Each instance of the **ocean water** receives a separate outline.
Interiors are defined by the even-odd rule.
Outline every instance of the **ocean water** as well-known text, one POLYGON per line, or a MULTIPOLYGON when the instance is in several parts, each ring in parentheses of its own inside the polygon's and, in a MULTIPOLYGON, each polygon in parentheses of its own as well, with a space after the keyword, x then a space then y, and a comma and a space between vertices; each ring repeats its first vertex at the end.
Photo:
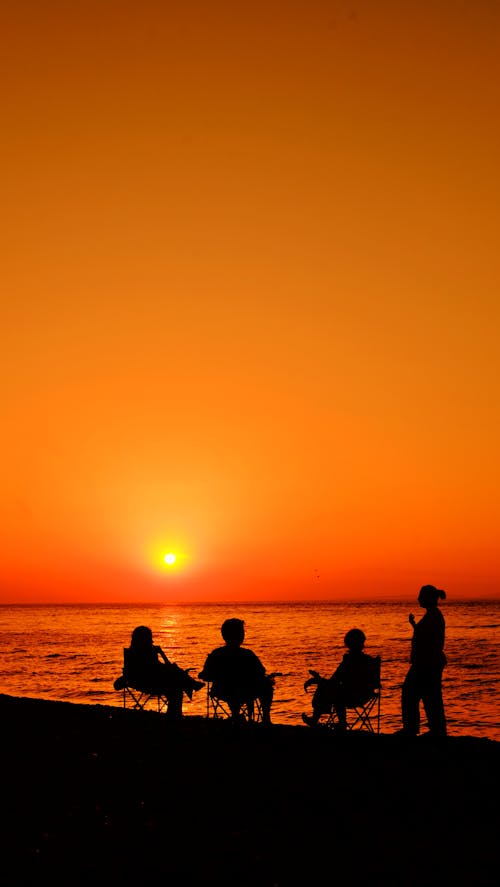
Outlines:
MULTIPOLYGON (((274 603, 127 605, 0 605, 0 692, 10 695, 91 704, 122 706, 122 694, 113 690, 113 681, 122 673, 123 647, 128 645, 133 627, 146 623, 170 659, 198 674, 209 651, 222 643, 220 627, 225 618, 235 616, 245 620, 245 644, 257 653, 268 671, 283 672, 276 680, 272 717, 274 723, 302 725, 301 712, 311 712, 311 696, 302 690, 310 667, 329 677, 344 653, 343 636, 350 627, 359 627, 367 634, 366 652, 382 657, 381 731, 390 733, 400 727, 400 688, 408 668, 411 634, 408 615, 412 610, 419 619, 423 613, 415 602, 397 603, 278 602, 274 603)), ((446 620, 446 652, 448 663, 444 673, 443 690, 449 735, 468 735, 500 740, 500 665, 498 643, 500 601, 445 602, 440 606, 446 620)), ((184 704, 185 715, 205 715, 206 694, 203 688, 184 704)), ((424 713, 421 728, 426 729, 424 713)))

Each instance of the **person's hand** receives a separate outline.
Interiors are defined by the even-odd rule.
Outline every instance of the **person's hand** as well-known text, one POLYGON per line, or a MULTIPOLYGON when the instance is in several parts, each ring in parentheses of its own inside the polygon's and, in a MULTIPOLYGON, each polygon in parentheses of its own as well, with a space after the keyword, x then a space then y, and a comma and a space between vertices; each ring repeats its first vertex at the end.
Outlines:
POLYGON ((318 672, 313 670, 309 670, 309 672, 311 676, 304 684, 304 691, 308 692, 307 691, 310 685, 317 684, 320 679, 320 676, 318 672))
POLYGON ((413 613, 410 613, 409 616, 409 623, 413 626, 411 627, 415 627, 416 623, 416 621, 413 613))

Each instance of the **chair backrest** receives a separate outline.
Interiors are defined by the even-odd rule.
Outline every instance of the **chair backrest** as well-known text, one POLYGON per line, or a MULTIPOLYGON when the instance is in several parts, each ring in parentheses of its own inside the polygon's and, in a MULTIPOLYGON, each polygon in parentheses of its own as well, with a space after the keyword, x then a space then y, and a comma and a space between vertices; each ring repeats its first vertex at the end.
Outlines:
POLYGON ((356 718, 351 724, 351 730, 357 726, 370 732, 380 734, 381 696, 381 656, 376 656, 372 658, 372 690, 368 699, 360 706, 356 710, 356 718))
POLYGON ((364 655, 360 658, 355 660, 349 674, 349 678, 345 681, 346 700, 348 708, 363 704, 380 690, 381 661, 380 656, 375 657, 364 655))
POLYGON ((127 672, 127 668, 129 667, 130 653, 130 648, 128 647, 124 647, 123 650, 124 661, 123 670, 125 677, 127 672))
POLYGON ((373 672, 374 686, 374 690, 379 691, 381 687, 381 658, 379 654, 378 656, 372 657, 373 661, 373 672))
POLYGON ((137 667, 137 662, 133 652, 129 647, 124 647, 124 662, 123 673, 126 685, 151 695, 157 695, 162 692, 161 689, 156 688, 151 680, 150 675, 142 669, 137 667))

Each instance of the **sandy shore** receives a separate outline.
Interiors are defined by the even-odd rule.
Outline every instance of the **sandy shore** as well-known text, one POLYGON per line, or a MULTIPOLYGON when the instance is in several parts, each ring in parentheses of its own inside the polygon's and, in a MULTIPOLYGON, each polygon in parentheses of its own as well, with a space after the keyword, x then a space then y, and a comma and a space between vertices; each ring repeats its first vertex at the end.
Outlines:
POLYGON ((438 747, 423 736, 407 744, 392 736, 360 734, 337 737, 301 726, 232 728, 228 723, 189 716, 174 727, 161 715, 101 707, 0 696, 3 741, 2 772, 4 815, 0 883, 9 887, 36 885, 120 885, 136 882, 141 885, 255 885, 273 887, 345 880, 353 884, 408 885, 497 884, 499 816, 497 812, 500 743, 486 739, 451 737, 438 747))

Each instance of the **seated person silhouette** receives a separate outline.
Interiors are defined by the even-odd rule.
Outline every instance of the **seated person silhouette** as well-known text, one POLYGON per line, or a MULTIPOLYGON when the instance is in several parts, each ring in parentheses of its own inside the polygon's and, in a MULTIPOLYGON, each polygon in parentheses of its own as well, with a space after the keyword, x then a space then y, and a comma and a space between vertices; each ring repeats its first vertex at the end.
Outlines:
POLYGON ((311 677, 304 683, 304 691, 313 684, 317 685, 312 701, 313 712, 311 716, 306 714, 302 714, 303 721, 310 726, 317 726, 322 714, 330 713, 332 705, 337 715, 339 732, 347 729, 346 709, 365 704, 373 694, 379 683, 378 659, 363 652, 366 637, 360 629, 354 628, 345 633, 344 644, 348 649, 338 667, 329 679, 321 677, 318 672, 310 670, 311 677))
POLYGON ((130 647, 125 649, 124 668, 123 675, 115 681, 114 686, 117 691, 127 685, 141 692, 152 695, 161 695, 166 697, 168 702, 167 715, 170 719, 178 719, 182 717, 182 702, 184 693, 191 699, 193 692, 200 689, 204 685, 190 676, 188 672, 169 660, 160 646, 153 644, 153 636, 150 627, 140 625, 132 631, 130 647))
POLYGON ((208 654, 203 669, 198 675, 201 680, 212 682, 212 695, 228 703, 231 713, 231 719, 236 724, 240 719, 240 709, 243 704, 247 704, 249 712, 253 710, 255 700, 259 700, 262 710, 262 723, 271 724, 270 713, 273 696, 274 677, 266 674, 266 670, 257 655, 251 650, 242 646, 244 639, 244 622, 237 618, 229 618, 221 625, 221 633, 226 645, 217 648, 208 654))

